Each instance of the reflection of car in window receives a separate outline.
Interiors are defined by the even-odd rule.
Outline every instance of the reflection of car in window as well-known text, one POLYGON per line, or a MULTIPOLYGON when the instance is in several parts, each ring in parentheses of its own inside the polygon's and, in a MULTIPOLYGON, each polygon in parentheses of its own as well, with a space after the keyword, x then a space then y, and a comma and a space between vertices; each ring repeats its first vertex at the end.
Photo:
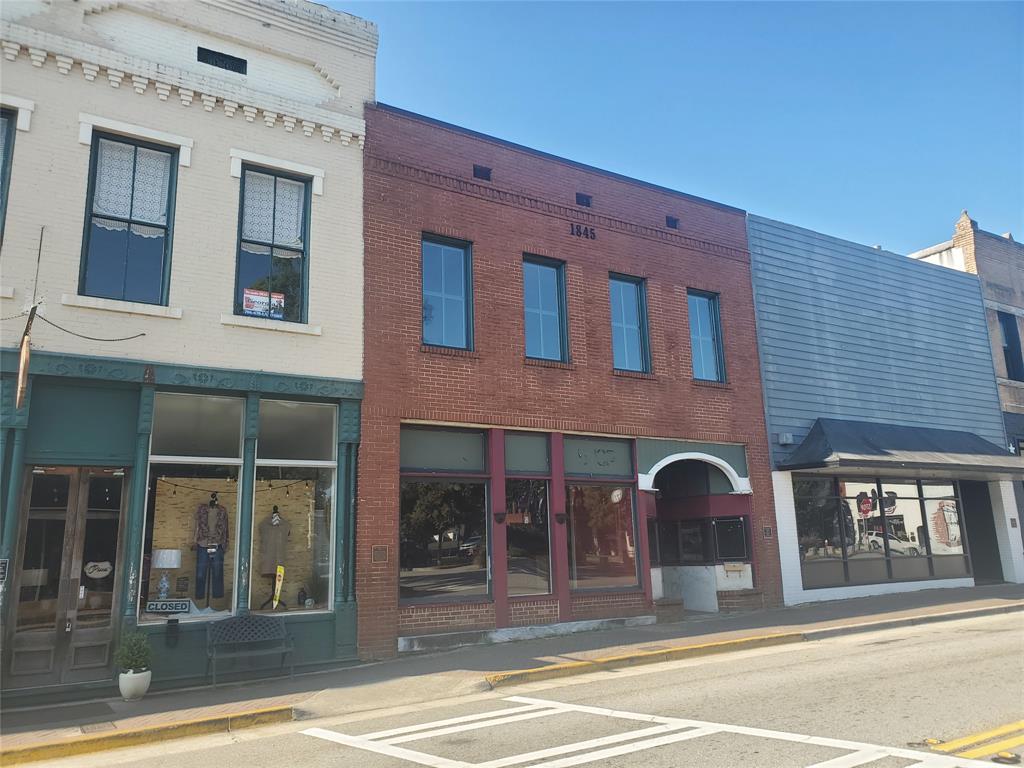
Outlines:
MULTIPOLYGON (((887 538, 890 552, 910 556, 916 556, 922 553, 916 544, 900 538, 890 533, 887 538)), ((873 550, 880 551, 884 549, 883 537, 881 533, 872 531, 865 534, 865 538, 869 546, 873 550)))
POLYGON ((460 546, 459 551, 460 556, 469 559, 471 559, 475 557, 482 541, 482 536, 480 535, 469 536, 460 546))

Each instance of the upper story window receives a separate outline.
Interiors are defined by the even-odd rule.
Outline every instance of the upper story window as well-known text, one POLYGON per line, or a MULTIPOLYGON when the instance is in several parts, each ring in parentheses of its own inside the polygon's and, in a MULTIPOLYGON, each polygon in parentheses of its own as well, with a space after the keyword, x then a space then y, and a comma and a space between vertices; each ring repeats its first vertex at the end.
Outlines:
POLYGON ((149 304, 166 304, 169 281, 174 192, 177 163, 177 149, 94 132, 92 145, 89 189, 79 292, 83 295, 149 304))
POLYGON ((614 369, 629 371, 646 372, 650 370, 646 309, 645 285, 642 279, 624 276, 613 276, 609 279, 613 356, 614 369))
POLYGON ((2 109, 0 113, 0 242, 2 242, 7 203, 10 171, 12 161, 17 115, 14 110, 2 109))
POLYGON ((296 322, 306 322, 306 288, 308 263, 309 181, 266 169, 243 166, 239 240, 235 303, 235 314, 296 322))
POLYGON ((526 357, 559 361, 567 360, 565 309, 564 263, 528 256, 523 263, 524 310, 526 357))
POLYGON ((472 349, 472 289, 470 244, 436 237, 424 237, 422 244, 422 339, 424 344, 463 349, 472 349))
POLYGON ((1005 312, 997 311, 997 316, 1001 331, 1004 358, 1007 378, 1019 381, 1024 381, 1024 359, 1016 315, 1005 312))
POLYGON ((719 308, 719 298, 717 294, 695 291, 688 291, 688 299, 693 371, 694 378, 700 380, 725 382, 725 371, 719 308))

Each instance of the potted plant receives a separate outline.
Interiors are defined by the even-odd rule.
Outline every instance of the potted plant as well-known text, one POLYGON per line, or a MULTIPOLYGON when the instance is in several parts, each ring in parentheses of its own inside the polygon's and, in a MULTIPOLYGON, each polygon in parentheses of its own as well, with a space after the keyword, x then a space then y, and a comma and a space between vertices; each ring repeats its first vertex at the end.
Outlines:
POLYGON ((152 673, 150 668, 151 660, 151 650, 148 640, 148 636, 142 632, 133 632, 123 636, 120 644, 114 656, 115 665, 121 670, 118 680, 119 688, 124 701, 133 701, 141 699, 150 687, 152 673))

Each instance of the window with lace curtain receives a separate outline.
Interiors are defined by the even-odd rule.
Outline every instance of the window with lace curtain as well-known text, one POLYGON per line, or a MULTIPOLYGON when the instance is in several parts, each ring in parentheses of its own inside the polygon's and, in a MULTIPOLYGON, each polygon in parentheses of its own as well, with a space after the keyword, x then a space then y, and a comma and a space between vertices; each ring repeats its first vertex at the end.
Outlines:
POLYGON ((243 166, 241 189, 240 233, 236 275, 235 314, 295 322, 306 322, 306 295, 309 180, 261 168, 243 166))
POLYGON ((118 136, 95 133, 92 144, 89 191, 79 291, 83 295, 119 300, 166 305, 170 270, 171 230, 178 150, 160 145, 145 143, 118 136))

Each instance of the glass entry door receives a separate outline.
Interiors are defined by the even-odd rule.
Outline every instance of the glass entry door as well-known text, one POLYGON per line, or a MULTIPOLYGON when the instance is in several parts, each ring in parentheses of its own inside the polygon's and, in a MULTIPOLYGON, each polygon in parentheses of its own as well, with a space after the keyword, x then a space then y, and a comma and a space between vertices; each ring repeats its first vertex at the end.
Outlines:
POLYGON ((14 688, 105 679, 111 675, 111 656, 119 601, 121 530, 127 486, 123 470, 88 467, 50 467, 30 469, 21 513, 22 525, 12 592, 15 614, 5 662, 4 688, 14 688))

